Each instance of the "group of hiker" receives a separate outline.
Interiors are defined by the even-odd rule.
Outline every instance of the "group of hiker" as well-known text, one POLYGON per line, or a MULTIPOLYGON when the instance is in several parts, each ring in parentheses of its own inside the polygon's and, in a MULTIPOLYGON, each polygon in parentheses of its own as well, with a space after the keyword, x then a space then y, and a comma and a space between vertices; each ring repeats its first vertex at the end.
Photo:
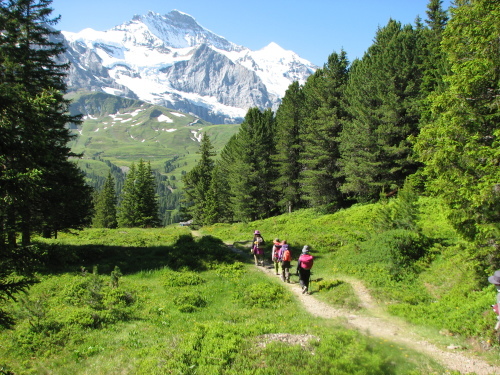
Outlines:
MULTIPOLYGON (((290 274, 292 255, 287 240, 280 241, 279 238, 275 238, 272 245, 271 258, 275 273, 280 276, 282 281, 290 283, 290 274)), ((299 283, 303 294, 309 294, 309 285, 312 267, 314 262, 313 257, 309 253, 309 246, 305 245, 302 250, 301 254, 297 260, 296 274, 299 276, 299 283)), ((259 230, 255 230, 251 248, 251 252, 254 256, 255 265, 264 267, 264 252, 265 242, 259 230)))

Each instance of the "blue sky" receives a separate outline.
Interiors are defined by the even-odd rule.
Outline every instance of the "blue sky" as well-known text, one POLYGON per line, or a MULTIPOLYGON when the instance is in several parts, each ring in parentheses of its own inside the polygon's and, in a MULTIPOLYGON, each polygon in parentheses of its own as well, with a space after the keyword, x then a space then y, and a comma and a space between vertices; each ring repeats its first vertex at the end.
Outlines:
MULTIPOLYGON (((77 32, 85 28, 90 28, 102 31, 131 20, 135 14, 144 15, 150 10, 164 15, 174 9, 190 14, 202 26, 234 43, 256 50, 274 42, 319 66, 323 66, 330 54, 343 48, 347 53, 349 60, 362 57, 367 48, 372 44, 377 28, 386 25, 390 18, 406 23, 413 23, 418 14, 425 20, 428 0, 261 0, 245 1, 223 0, 86 0, 54 0, 51 5, 54 10, 53 15, 61 15, 61 20, 55 27, 61 30, 77 32)), ((443 8, 448 8, 451 0, 443 0, 443 8)))

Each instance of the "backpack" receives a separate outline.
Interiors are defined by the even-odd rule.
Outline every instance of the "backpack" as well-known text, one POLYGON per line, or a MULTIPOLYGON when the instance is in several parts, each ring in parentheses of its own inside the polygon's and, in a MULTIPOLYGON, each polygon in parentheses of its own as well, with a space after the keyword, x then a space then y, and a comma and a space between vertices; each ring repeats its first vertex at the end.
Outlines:
POLYGON ((299 259, 300 263, 300 267, 307 270, 311 269, 313 265, 313 258, 311 255, 307 254, 302 254, 299 259))
POLYGON ((263 247, 263 243, 264 241, 262 237, 258 236, 259 237, 256 237, 254 242, 255 246, 256 247, 261 248, 259 247, 263 247))
POLYGON ((291 253, 289 249, 288 250, 288 245, 283 245, 287 247, 283 250, 282 259, 282 261, 291 261, 291 253))
POLYGON ((281 252, 282 254, 281 248, 281 244, 275 242, 273 248, 273 254, 272 259, 276 261, 280 260, 281 252))

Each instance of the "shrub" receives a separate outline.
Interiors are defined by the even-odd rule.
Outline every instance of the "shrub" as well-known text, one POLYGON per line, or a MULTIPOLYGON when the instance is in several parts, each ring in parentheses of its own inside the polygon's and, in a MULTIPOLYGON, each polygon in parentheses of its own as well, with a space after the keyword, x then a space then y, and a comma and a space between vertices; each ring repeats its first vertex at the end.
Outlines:
POLYGON ((164 287, 178 287, 198 285, 203 283, 206 281, 198 274, 191 271, 187 271, 179 272, 171 271, 165 273, 163 277, 164 281, 164 287))
POLYGON ((198 294, 194 292, 185 292, 176 296, 173 300, 174 305, 178 306, 179 311, 188 313, 197 311, 200 308, 205 307, 207 303, 205 299, 198 294))
POLYGON ((215 264, 213 267, 217 275, 222 277, 231 278, 239 278, 246 272, 245 269, 245 265, 241 262, 237 262, 233 263, 229 263, 231 264, 223 263, 215 264))
POLYGON ((283 304, 289 301, 289 296, 284 290, 282 286, 269 282, 263 282, 253 283, 246 286, 240 286, 240 289, 237 291, 236 298, 248 307, 271 308, 278 308, 283 306, 283 304))

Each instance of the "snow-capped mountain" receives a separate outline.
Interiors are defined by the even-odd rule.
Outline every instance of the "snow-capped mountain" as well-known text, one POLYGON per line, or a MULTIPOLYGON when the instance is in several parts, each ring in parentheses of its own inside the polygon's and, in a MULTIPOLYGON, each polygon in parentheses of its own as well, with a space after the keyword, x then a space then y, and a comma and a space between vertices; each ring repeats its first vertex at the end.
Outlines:
POLYGON ((78 33, 61 31, 67 48, 66 57, 71 63, 68 79, 68 89, 100 91, 116 95, 143 100, 192 114, 212 123, 231 123, 241 121, 249 108, 254 107, 276 109, 288 86, 294 81, 304 82, 317 67, 293 52, 285 50, 273 42, 257 52, 230 42, 199 25, 190 15, 175 10, 165 15, 150 12, 143 16, 134 16, 132 20, 107 31, 83 30, 78 33))

